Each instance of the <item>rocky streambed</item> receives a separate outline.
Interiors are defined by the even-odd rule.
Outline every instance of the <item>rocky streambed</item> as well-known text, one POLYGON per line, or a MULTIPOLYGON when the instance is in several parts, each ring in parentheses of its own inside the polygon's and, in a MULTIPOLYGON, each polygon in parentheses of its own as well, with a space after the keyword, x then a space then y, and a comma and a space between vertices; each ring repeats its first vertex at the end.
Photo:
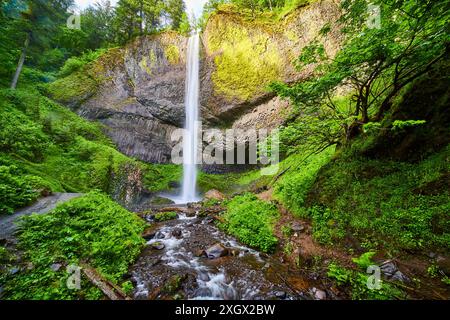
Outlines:
MULTIPOLYGON (((234 300, 241 299, 255 300, 260 299, 303 299, 314 298, 311 288, 307 288, 303 293, 288 286, 283 277, 283 273, 287 271, 280 261, 269 255, 264 254, 242 245, 233 238, 225 234, 215 226, 213 218, 209 216, 200 217, 198 210, 190 209, 178 215, 177 219, 156 224, 145 236, 148 240, 147 245, 136 262, 131 269, 131 278, 135 285, 134 299, 199 299, 203 300, 214 299, 234 300)), ((148 215, 144 217, 150 221, 154 220, 154 215, 148 215)))

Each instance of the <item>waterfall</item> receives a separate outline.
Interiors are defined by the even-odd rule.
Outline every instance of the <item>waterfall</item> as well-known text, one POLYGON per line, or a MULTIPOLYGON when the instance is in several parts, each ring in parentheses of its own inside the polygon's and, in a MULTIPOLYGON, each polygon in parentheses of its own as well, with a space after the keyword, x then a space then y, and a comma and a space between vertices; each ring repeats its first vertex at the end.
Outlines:
POLYGON ((196 161, 198 145, 198 139, 199 129, 197 125, 199 117, 199 45, 200 39, 199 34, 195 34, 190 37, 188 42, 187 61, 186 89, 185 94, 185 111, 186 109, 185 131, 183 139, 183 178, 181 196, 183 202, 185 203, 198 201, 196 186, 197 178, 197 168, 196 161))

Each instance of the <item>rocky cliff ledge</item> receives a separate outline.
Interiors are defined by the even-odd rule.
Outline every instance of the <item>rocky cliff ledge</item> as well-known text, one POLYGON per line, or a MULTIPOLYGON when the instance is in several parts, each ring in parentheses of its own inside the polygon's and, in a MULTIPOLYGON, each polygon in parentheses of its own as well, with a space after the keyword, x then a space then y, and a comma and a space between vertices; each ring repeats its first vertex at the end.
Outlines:
MULTIPOLYGON (((282 123, 288 113, 289 103, 282 101, 266 89, 273 80, 298 81, 311 75, 312 69, 300 73, 296 71, 293 62, 303 48, 317 37, 324 26, 331 21, 331 32, 321 39, 328 55, 333 56, 339 48, 340 38, 338 28, 334 23, 339 15, 339 0, 322 0, 298 9, 291 13, 280 23, 261 20, 251 20, 231 10, 221 10, 211 16, 202 35, 201 76, 201 113, 206 127, 226 127, 243 128, 256 127, 273 128, 282 123)), ((169 161, 172 143, 169 138, 174 129, 183 126, 184 117, 185 63, 187 38, 174 32, 166 32, 158 35, 142 37, 122 48, 111 49, 99 59, 82 70, 57 81, 50 86, 49 91, 53 98, 71 108, 86 118, 99 121, 106 125, 108 134, 115 142, 121 152, 144 161, 164 163, 169 161)))

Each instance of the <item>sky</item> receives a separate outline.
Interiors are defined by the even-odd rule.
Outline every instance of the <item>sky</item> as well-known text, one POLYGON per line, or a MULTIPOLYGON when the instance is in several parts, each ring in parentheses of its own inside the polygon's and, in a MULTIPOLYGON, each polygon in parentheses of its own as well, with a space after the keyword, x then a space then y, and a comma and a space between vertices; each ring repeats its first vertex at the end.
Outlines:
MULTIPOLYGON (((208 0, 185 0, 187 11, 190 15, 193 12, 196 17, 198 17, 201 15, 203 6, 207 1, 208 0)), ((83 9, 96 2, 98 0, 75 0, 77 6, 83 9)), ((114 5, 119 1, 117 0, 111 0, 111 3, 114 5)))

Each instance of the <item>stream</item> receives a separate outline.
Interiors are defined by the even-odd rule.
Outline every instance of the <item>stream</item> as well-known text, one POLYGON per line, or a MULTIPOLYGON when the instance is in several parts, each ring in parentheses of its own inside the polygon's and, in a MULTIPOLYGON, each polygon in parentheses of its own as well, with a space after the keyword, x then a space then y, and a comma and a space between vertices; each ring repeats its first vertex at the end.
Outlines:
MULTIPOLYGON (((218 230, 211 217, 200 218, 196 215, 190 216, 180 213, 178 219, 159 224, 154 230, 155 236, 150 240, 131 270, 131 276, 136 288, 134 295, 134 299, 171 299, 176 298, 206 300, 233 300, 282 299, 296 299, 300 297, 284 284, 279 274, 283 267, 275 258, 258 252, 240 244, 233 238, 218 230), (205 256, 203 251, 217 244, 222 244, 225 248, 226 256, 215 258, 205 256), (168 292, 167 287, 171 287, 172 292, 168 292)), ((217 255, 221 254, 224 248, 219 246, 217 255)))

